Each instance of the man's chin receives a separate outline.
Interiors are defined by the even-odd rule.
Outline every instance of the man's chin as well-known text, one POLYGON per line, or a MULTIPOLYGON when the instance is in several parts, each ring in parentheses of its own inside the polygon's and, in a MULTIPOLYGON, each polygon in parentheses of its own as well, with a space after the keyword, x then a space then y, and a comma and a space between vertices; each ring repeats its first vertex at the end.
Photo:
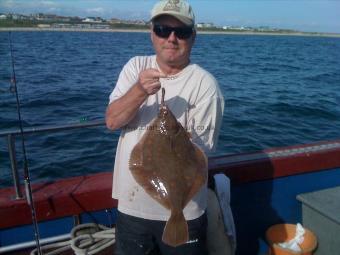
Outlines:
POLYGON ((167 64, 174 64, 179 62, 180 61, 176 58, 166 58, 165 61, 167 64))

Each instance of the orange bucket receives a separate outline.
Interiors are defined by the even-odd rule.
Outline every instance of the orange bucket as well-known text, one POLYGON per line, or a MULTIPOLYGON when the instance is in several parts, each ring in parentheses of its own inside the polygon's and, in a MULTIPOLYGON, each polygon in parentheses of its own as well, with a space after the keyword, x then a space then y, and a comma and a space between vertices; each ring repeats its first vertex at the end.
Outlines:
POLYGON ((268 243, 269 247, 269 255, 312 255, 314 250, 316 249, 317 243, 317 239, 313 232, 305 228, 304 241, 299 245, 302 251, 298 252, 287 249, 281 247, 276 243, 286 242, 294 238, 296 231, 296 224, 278 224, 270 227, 266 232, 266 239, 268 243))

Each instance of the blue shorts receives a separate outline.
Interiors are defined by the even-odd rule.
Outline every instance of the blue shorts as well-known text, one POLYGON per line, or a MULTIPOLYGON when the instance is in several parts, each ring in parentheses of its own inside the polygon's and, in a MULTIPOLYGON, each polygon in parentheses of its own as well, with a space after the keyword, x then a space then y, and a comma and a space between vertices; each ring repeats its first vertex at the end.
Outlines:
POLYGON ((162 242, 162 236, 166 221, 160 221, 148 220, 128 215, 118 211, 116 226, 116 250, 115 255, 192 255, 204 255, 208 254, 206 247, 206 240, 207 218, 205 213, 200 217, 196 219, 188 221, 189 239, 191 242, 175 247, 168 246, 162 242))

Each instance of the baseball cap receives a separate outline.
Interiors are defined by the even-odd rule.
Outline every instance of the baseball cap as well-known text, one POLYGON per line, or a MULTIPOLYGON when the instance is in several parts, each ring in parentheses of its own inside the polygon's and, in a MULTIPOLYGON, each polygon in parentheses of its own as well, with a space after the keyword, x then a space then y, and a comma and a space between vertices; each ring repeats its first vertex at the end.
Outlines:
POLYGON ((174 17, 183 23, 188 26, 194 26, 195 22, 195 17, 192 9, 189 3, 183 0, 162 0, 158 2, 157 2, 153 8, 151 12, 151 21, 158 17, 162 15, 169 15, 174 17))

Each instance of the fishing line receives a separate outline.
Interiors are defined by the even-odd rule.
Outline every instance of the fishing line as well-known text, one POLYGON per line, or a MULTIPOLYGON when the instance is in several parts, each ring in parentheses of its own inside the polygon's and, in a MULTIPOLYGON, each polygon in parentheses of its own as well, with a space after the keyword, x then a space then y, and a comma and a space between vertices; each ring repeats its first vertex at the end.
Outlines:
POLYGON ((39 240, 40 238, 38 224, 37 220, 35 207, 33 201, 33 197, 28 165, 28 161, 27 159, 25 141, 23 127, 23 122, 21 116, 21 110, 19 97, 17 87, 15 71, 13 49, 12 45, 11 32, 9 32, 9 40, 11 59, 12 69, 11 86, 11 90, 14 94, 15 92, 17 111, 18 116, 20 131, 21 141, 23 157, 24 161, 23 160, 24 166, 24 179, 25 187, 27 202, 31 210, 32 219, 34 230, 35 239, 39 255, 43 255, 42 254, 41 248, 39 240))

